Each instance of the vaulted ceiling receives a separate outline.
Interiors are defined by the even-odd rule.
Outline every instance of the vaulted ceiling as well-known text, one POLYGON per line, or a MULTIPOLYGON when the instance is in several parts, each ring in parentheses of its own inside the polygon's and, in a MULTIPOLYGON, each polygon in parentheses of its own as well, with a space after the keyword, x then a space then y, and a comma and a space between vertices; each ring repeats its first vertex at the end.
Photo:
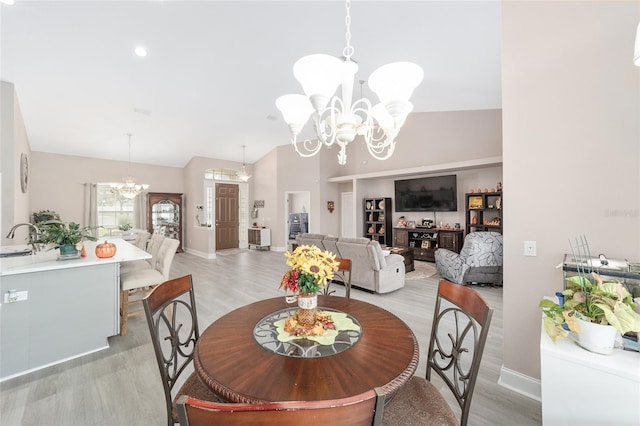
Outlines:
MULTIPOLYGON (((325 53, 340 56, 345 43, 345 4, 341 1, 190 1, 180 0, 124 1, 35 1, 15 0, 15 6, 1 5, 0 78, 15 85, 32 150, 117 160, 128 160, 127 133, 132 133, 132 162, 183 167, 194 155, 242 162, 242 145, 246 145, 247 164, 254 162, 276 146, 290 143, 290 133, 274 103, 281 94, 303 92, 291 73, 294 61, 310 53, 325 53), (146 47, 149 56, 137 57, 133 51, 138 44, 146 47)), ((408 60, 422 65, 426 76, 412 98, 416 112, 501 108, 500 79, 500 1, 444 1, 354 1, 351 6, 353 55, 360 68, 355 80, 366 80, 374 69, 391 61, 408 60)), ((362 88, 364 96, 374 97, 365 84, 362 88)), ((356 81, 356 95, 361 90, 356 81)))

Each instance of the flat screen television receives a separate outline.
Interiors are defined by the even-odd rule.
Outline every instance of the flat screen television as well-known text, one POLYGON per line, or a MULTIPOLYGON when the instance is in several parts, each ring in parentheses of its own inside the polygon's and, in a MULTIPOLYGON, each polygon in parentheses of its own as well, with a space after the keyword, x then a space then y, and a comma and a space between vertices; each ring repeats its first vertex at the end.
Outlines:
POLYGON ((395 181, 395 208, 396 212, 412 212, 427 211, 432 212, 457 211, 457 186, 456 175, 448 175, 446 176, 428 177, 395 181))

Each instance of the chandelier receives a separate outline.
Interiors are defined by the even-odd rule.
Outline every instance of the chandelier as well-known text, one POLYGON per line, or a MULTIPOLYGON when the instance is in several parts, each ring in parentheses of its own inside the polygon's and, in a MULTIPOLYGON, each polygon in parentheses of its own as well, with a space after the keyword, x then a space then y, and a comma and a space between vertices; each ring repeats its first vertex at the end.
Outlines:
POLYGON ((245 151, 246 145, 242 145, 243 151, 243 158, 242 171, 237 174, 238 179, 244 182, 246 182, 250 179, 251 175, 248 175, 246 170, 245 163, 245 151))
POLYGON ((131 176, 130 172, 131 166, 131 133, 127 133, 129 141, 129 152, 128 175, 123 179, 123 183, 111 184, 112 191, 118 193, 124 197, 128 199, 132 199, 142 192, 147 190, 150 186, 147 184, 136 184, 135 178, 131 176))
POLYGON ((314 54, 303 57, 294 64, 293 71, 295 77, 302 86, 306 95, 290 94, 281 96, 276 100, 276 104, 293 135, 292 142, 297 153, 303 157, 309 157, 318 153, 323 146, 329 147, 337 144, 340 148, 337 161, 342 165, 346 164, 346 147, 358 135, 362 135, 369 152, 375 159, 386 160, 393 154, 395 147, 395 139, 407 116, 413 109, 413 104, 409 100, 414 90, 423 79, 423 70, 419 65, 408 62, 395 62, 380 67, 371 74, 368 82, 369 86, 378 96, 380 102, 373 107, 369 99, 362 97, 353 102, 353 84, 358 65, 351 59, 355 50, 350 43, 351 35, 350 0, 346 0, 346 45, 341 59, 327 54, 314 54), (317 140, 306 139, 298 145, 297 138, 312 114, 317 140), (342 98, 333 95, 339 84, 342 89, 342 98))

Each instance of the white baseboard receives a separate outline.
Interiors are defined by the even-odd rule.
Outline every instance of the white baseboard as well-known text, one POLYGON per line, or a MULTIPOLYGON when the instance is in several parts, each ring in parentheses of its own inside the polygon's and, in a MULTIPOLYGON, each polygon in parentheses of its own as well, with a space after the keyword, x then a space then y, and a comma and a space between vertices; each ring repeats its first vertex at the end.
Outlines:
POLYGON ((186 248, 185 251, 190 254, 206 259, 215 259, 217 254, 213 253, 207 253, 192 249, 186 248))
POLYGON ((506 388, 537 401, 541 401, 541 384, 540 380, 530 377, 513 370, 507 368, 503 365, 501 368, 501 373, 498 382, 498 384, 506 388))
POLYGON ((96 348, 85 352, 62 359, 49 363, 42 365, 17 373, 4 377, 0 378, 0 382, 2 382, 33 372, 43 369, 72 360, 78 358, 97 352, 104 350, 109 348, 108 341, 105 346, 96 348))

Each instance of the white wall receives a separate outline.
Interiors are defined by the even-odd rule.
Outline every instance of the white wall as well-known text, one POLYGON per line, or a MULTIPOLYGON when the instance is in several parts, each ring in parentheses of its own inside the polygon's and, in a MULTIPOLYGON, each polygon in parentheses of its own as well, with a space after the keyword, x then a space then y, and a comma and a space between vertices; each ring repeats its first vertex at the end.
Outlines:
MULTIPOLYGON (((29 208, 31 212, 48 209, 58 212, 64 221, 83 222, 84 197, 84 183, 119 182, 129 171, 129 162, 115 161, 48 153, 33 151, 31 157, 31 186, 29 208)), ((130 168, 131 173, 139 183, 146 183, 150 185, 149 192, 184 193, 183 169, 179 168, 131 163, 130 168)))
POLYGON ((539 340, 541 316, 537 304, 544 295, 550 295, 563 288, 561 271, 555 268, 570 249, 569 239, 583 234, 588 238, 592 253, 604 253, 611 258, 640 259, 640 223, 639 210, 640 188, 640 69, 632 65, 635 32, 640 18, 639 2, 535 2, 503 2, 503 148, 505 212, 504 301, 504 368, 535 378, 540 378, 539 340), (524 257, 523 240, 537 241, 537 257, 524 257))
POLYGON ((23 193, 21 189, 20 172, 20 158, 23 153, 31 160, 31 152, 24 123, 14 85, 0 80, 0 138, 1 142, 0 157, 0 170, 2 201, 0 227, 0 233, 2 237, 2 245, 24 244, 29 232, 25 226, 18 229, 13 240, 6 239, 5 237, 12 226, 17 223, 30 222, 29 200, 32 184, 28 183, 27 192, 23 193))

